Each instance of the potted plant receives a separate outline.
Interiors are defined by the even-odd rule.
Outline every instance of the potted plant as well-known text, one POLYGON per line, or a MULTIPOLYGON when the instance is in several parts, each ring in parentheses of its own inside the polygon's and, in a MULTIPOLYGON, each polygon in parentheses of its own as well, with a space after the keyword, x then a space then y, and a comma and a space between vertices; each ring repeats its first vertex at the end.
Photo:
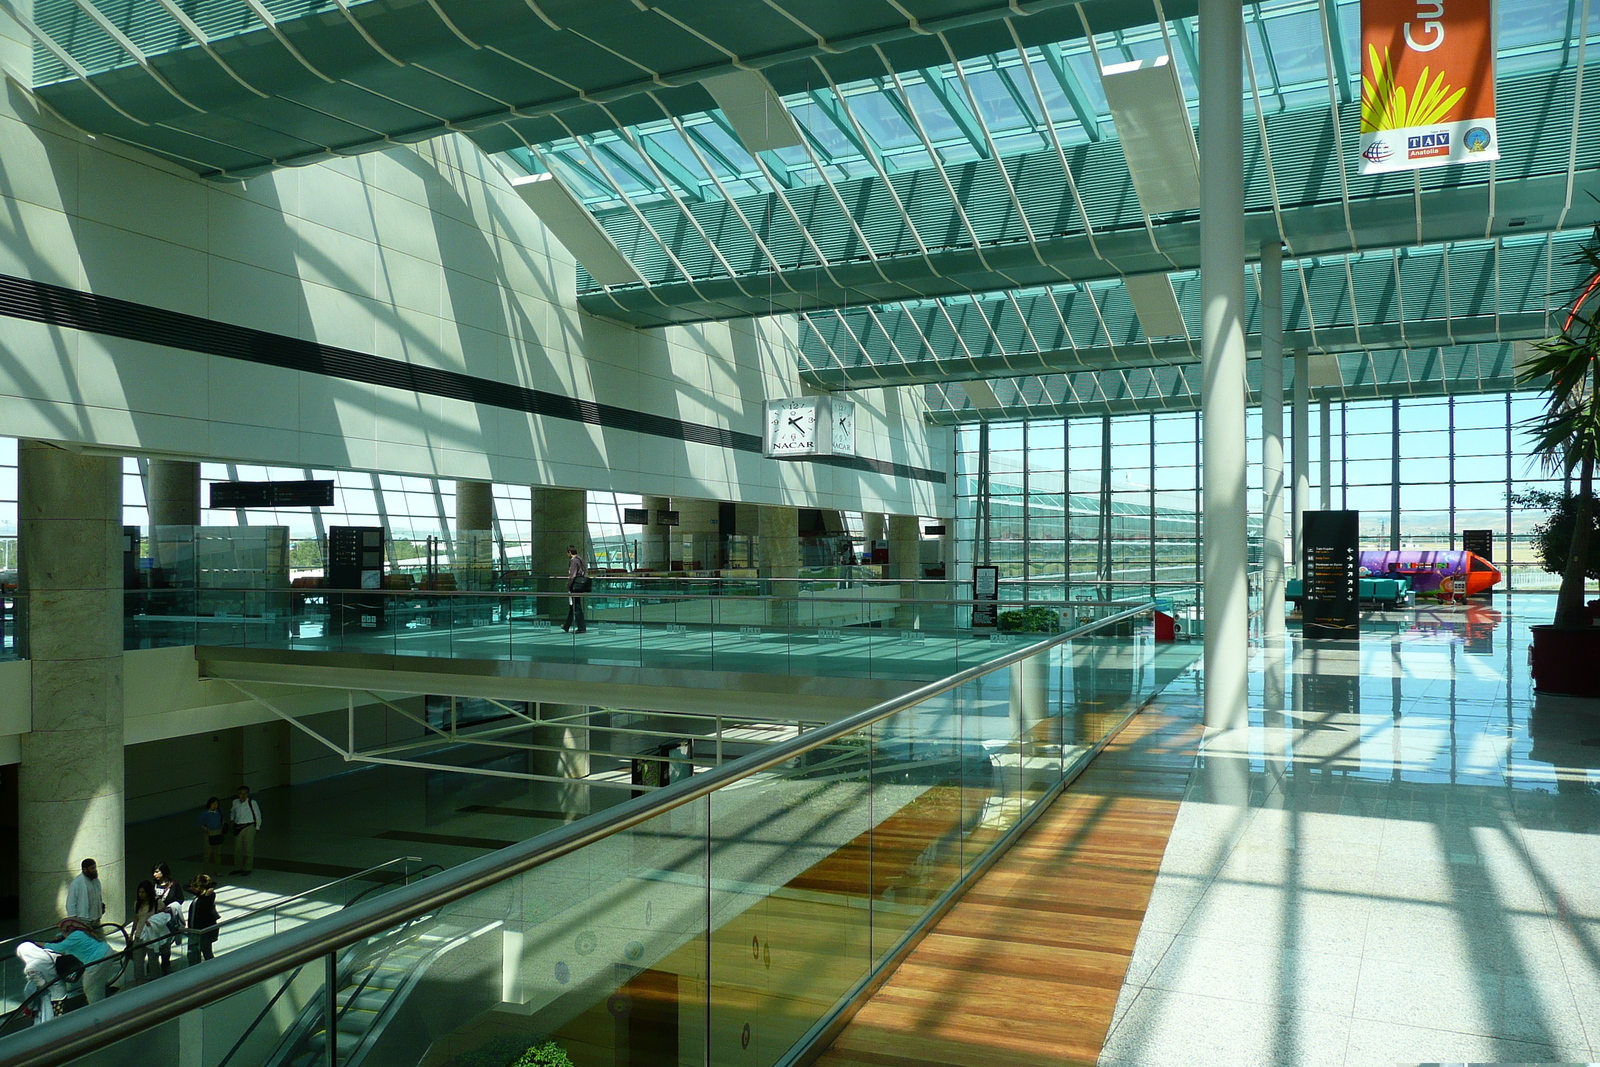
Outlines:
POLYGON ((1561 569, 1562 579, 1553 623, 1534 627, 1531 667, 1536 688, 1542 692, 1600 697, 1600 672, 1593 668, 1600 651, 1600 628, 1594 627, 1585 603, 1585 584, 1595 523, 1594 480, 1596 461, 1600 456, 1600 334, 1594 313, 1585 313, 1585 305, 1600 285, 1600 231, 1599 227, 1576 255, 1588 281, 1569 306, 1561 334, 1535 345, 1537 355, 1526 364, 1518 379, 1525 385, 1541 383, 1548 395, 1545 411, 1526 423, 1534 442, 1534 452, 1550 470, 1578 476, 1572 507, 1571 539, 1561 569))
POLYGON ((1033 607, 999 613, 997 621, 998 631, 1018 633, 1055 633, 1060 631, 1060 616, 1057 611, 1042 607, 1033 607))

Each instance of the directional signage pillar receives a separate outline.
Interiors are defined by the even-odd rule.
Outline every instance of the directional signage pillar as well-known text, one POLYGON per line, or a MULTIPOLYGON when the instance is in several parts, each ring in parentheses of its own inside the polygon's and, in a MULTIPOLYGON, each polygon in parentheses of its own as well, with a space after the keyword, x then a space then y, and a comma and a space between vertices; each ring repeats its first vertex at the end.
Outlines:
POLYGON ((1355 639, 1359 637, 1359 578, 1358 511, 1306 511, 1303 516, 1302 574, 1303 578, 1303 636, 1308 639, 1355 639))

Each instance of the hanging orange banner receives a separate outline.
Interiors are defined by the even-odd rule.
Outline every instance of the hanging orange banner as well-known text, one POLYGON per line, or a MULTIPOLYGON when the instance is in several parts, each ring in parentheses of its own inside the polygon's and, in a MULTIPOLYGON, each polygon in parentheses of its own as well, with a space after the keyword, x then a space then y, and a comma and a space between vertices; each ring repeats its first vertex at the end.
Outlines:
POLYGON ((1493 0, 1361 0, 1362 81, 1360 151, 1363 175, 1499 158, 1494 101, 1494 45, 1493 0))

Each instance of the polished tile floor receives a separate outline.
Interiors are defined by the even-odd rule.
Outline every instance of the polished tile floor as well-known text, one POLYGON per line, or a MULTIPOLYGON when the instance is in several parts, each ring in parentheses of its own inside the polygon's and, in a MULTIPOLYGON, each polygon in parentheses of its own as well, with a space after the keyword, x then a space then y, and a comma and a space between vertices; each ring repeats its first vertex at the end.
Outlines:
MULTIPOLYGON (((1181 1064, 1386 1065, 1423 1062, 1579 1063, 1600 1059, 1600 725, 1600 703, 1534 695, 1527 671, 1528 624, 1548 621, 1554 598, 1527 595, 1494 608, 1430 608, 1369 618, 1361 642, 1290 643, 1255 655, 1249 730, 1208 736, 1174 827, 1099 1063, 1124 1067, 1181 1064)), ((1162 706, 1199 715, 1195 699, 1173 689, 1162 706)))

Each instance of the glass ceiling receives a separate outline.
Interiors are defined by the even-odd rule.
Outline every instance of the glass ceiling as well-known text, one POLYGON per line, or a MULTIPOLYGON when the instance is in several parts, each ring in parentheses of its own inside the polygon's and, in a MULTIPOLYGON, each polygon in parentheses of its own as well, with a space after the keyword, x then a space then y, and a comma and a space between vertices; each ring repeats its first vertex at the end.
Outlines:
MULTIPOLYGON (((1198 120, 1195 18, 1185 18, 1018 52, 1014 50, 940 67, 834 86, 820 69, 812 89, 783 98, 807 144, 753 155, 744 149, 719 111, 659 121, 512 150, 508 154, 531 173, 555 172, 596 215, 667 200, 691 202, 756 195, 823 183, 931 167, 930 148, 944 167, 996 154, 1003 158, 1054 147, 1049 130, 1064 148, 1114 133, 1097 67, 1171 54, 1194 122, 1198 120)), ((1340 32, 1328 39, 1319 0, 1270 0, 1244 8, 1253 93, 1265 115, 1330 104, 1330 64, 1341 104, 1354 99, 1358 81, 1359 0, 1326 0, 1340 32)), ((1561 68, 1573 61, 1581 0, 1517 0, 1512 18, 1505 4, 1498 37, 1498 76, 1561 68)), ((1590 12, 1590 39, 1600 32, 1600 3, 1590 12)))
MULTIPOLYGON (((601 223, 632 233, 625 247, 653 257, 659 244, 677 277, 740 276, 765 261, 799 256, 795 265, 845 263, 822 252, 845 245, 796 212, 794 191, 820 185, 848 213, 838 185, 920 171, 944 177, 945 169, 974 160, 1061 153, 1117 134, 1097 71, 1111 64, 1169 55, 1181 83, 1193 123, 1198 121, 1196 18, 1184 18, 915 70, 836 85, 819 63, 816 86, 783 97, 805 143, 752 156, 719 111, 662 120, 511 150, 525 170, 556 173, 601 223), (735 202, 717 225, 696 217, 692 205, 741 199, 793 218, 753 218, 735 202), (693 230, 713 257, 691 270, 683 239, 693 230), (776 232, 791 221, 810 253, 791 235, 779 249, 776 232)), ((801 314, 805 368, 834 388, 863 384, 843 371, 920 360, 971 364, 964 378, 989 378, 1007 403, 1061 412, 1087 403, 1187 405, 1193 366, 1050 374, 1009 380, 1003 369, 976 373, 982 356, 1147 343, 1120 280, 884 303, 801 314)), ((1289 330, 1396 325, 1400 344, 1430 343, 1421 336, 1404 338, 1407 325, 1477 316, 1544 310, 1566 281, 1560 247, 1583 235, 1529 233, 1472 242, 1292 260, 1284 289, 1289 330)), ((1359 96, 1359 0, 1269 0, 1245 6, 1247 60, 1246 119, 1348 106, 1359 96)), ((1355 396, 1406 388, 1396 375, 1421 375, 1436 386, 1508 388, 1510 344, 1462 344, 1374 353, 1384 340, 1338 356, 1355 396)), ((1500 6, 1497 77, 1566 71, 1576 64, 1583 0, 1522 0, 1500 6)), ((1003 205, 960 199, 950 225, 980 242, 966 217, 1011 212, 1017 194, 1005 185, 973 196, 1001 197, 1003 205)), ((1191 350, 1199 333, 1198 283, 1191 270, 1171 273, 1191 350)), ((960 385, 930 385, 929 400, 956 419, 979 417, 960 385)), ((857 232, 856 253, 876 259, 860 219, 846 223, 857 232)), ((1587 28, 1589 44, 1600 44, 1600 4, 1593 4, 1587 28)), ((913 237, 915 206, 889 194, 913 237)), ((1422 189, 1440 185, 1440 174, 1419 178, 1418 234, 1422 227, 1422 189)))

